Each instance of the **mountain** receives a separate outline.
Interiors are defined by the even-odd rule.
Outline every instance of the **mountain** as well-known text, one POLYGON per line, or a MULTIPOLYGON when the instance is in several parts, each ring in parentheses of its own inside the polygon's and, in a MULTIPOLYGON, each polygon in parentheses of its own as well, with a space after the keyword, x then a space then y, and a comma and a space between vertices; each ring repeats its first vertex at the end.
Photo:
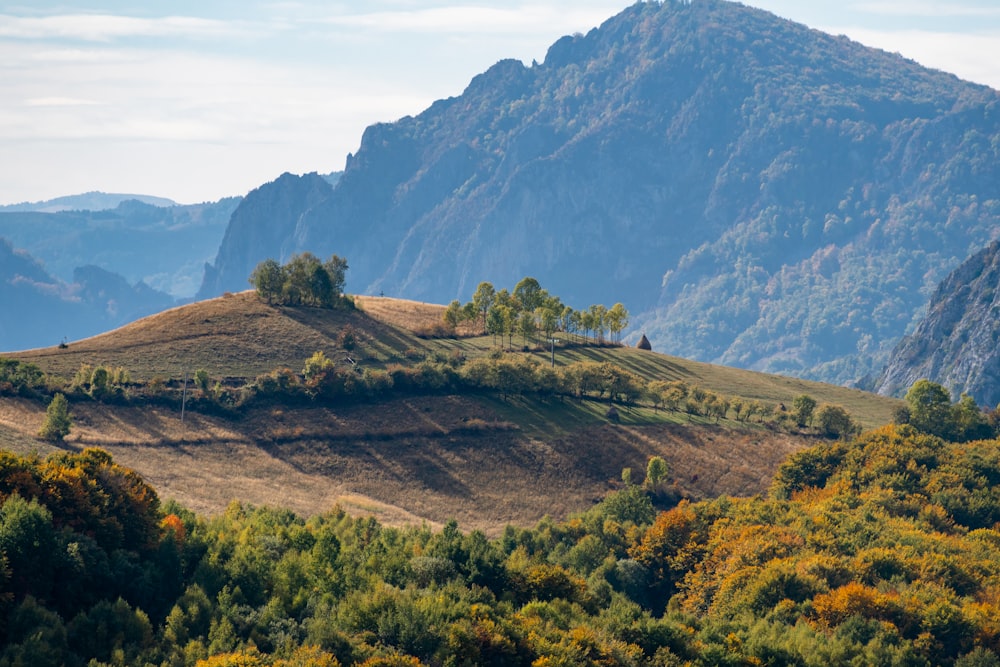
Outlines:
POLYGON ((205 265, 202 285, 196 298, 203 299, 229 291, 247 290, 249 276, 258 262, 269 257, 285 260, 297 250, 292 250, 292 239, 302 216, 314 206, 330 197, 334 188, 327 179, 315 173, 299 176, 286 173, 277 179, 248 193, 232 214, 214 263, 205 265))
POLYGON ((98 211, 116 208, 123 202, 132 200, 159 207, 170 207, 177 206, 176 202, 166 198, 144 195, 107 193, 95 191, 81 194, 58 197, 50 200, 35 202, 29 202, 0 206, 0 212, 35 212, 52 213, 70 210, 83 211, 98 211))
POLYGON ((329 196, 302 183, 309 196, 297 202, 275 187, 277 219, 260 216, 253 229, 231 227, 199 296, 246 285, 247 269, 268 256, 304 251, 349 258, 348 289, 437 302, 468 298, 481 279, 508 286, 528 274, 575 307, 623 301, 633 314, 634 337, 644 331, 656 349, 703 360, 848 384, 878 370, 899 338, 916 322, 936 284, 970 252, 996 237, 1000 212, 1000 94, 905 59, 723 0, 634 4, 586 35, 567 36, 554 43, 541 64, 504 60, 473 79, 461 96, 438 101, 417 116, 370 126, 329 196))
POLYGON ((121 276, 95 266, 78 267, 71 283, 62 281, 48 273, 40 262, 22 250, 15 250, 10 241, 0 237, 0 301, 3 305, 4 317, 0 318, 0 350, 15 350, 54 345, 62 341, 87 337, 118 326, 132 320, 172 306, 175 301, 168 295, 157 291, 141 282, 130 284, 121 276))
MULTIPOLYGON (((131 283, 143 282, 176 298, 191 298, 203 277, 204 262, 211 258, 221 242, 230 218, 241 199, 234 197, 216 202, 182 206, 155 206, 133 199, 121 201, 112 208, 103 210, 68 210, 51 213, 0 209, 0 237, 9 239, 15 247, 23 249, 44 264, 46 270, 64 282, 73 282, 76 268, 92 265, 121 275, 131 283)), ((77 200, 76 196, 52 201, 77 200)))
POLYGON ((1000 296, 996 289, 1000 283, 1000 243, 994 242, 965 261, 942 282, 931 299, 927 314, 912 333, 902 339, 895 349, 876 386, 878 392, 887 395, 898 395, 904 392, 917 380, 927 378, 948 388, 955 398, 966 392, 981 405, 996 406, 1000 401, 1000 296))

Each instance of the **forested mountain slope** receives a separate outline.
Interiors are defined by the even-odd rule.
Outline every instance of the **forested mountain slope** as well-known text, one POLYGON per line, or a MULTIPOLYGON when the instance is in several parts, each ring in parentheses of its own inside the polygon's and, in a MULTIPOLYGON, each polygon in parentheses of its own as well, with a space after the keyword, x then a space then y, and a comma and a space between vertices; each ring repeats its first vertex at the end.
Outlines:
POLYGON ((556 41, 540 65, 504 60, 474 79, 460 96, 442 100, 415 116, 369 127, 339 182, 325 200, 303 199, 267 225, 294 230, 279 245, 247 242, 257 231, 231 229, 200 296, 246 286, 246 268, 279 250, 345 255, 352 265, 350 290, 439 302, 468 297, 479 279, 508 284, 529 273, 572 302, 624 301, 656 348, 694 358, 845 383, 877 370, 942 277, 973 249, 992 240, 1000 207, 1000 109, 997 92, 739 4, 708 0, 697 2, 637 3, 589 33, 556 41))
POLYGON ((932 298, 927 315, 912 334, 905 337, 895 349, 889 363, 879 379, 878 392, 890 395, 902 393, 918 379, 927 378, 946 386, 956 398, 962 393, 969 393, 980 405, 995 406, 1000 402, 1000 296, 996 291, 1000 281, 1000 243, 994 242, 964 262, 943 281, 932 298))

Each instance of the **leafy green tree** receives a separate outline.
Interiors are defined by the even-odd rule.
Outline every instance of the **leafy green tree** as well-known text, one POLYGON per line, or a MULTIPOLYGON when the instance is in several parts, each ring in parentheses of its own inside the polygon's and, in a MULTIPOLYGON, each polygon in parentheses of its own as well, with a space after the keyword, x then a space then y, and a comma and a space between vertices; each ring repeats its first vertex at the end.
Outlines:
POLYGON ((546 306, 541 306, 536 311, 536 316, 539 326, 546 337, 551 339, 558 327, 558 315, 556 310, 546 306))
POLYGON ((952 438, 954 430, 954 422, 949 394, 943 386, 925 379, 921 379, 914 383, 905 396, 905 400, 910 410, 910 424, 919 430, 924 432, 946 438, 952 438))
POLYGON ((317 380, 324 374, 335 368, 335 363, 331 360, 321 351, 316 351, 305 363, 303 373, 306 382, 312 382, 317 380))
POLYGON ((343 295, 346 283, 346 273, 349 267, 346 259, 334 254, 323 265, 330 279, 330 284, 334 298, 338 298, 343 295))
POLYGON ((496 299, 496 290, 492 284, 484 281, 479 284, 472 297, 471 303, 482 319, 482 324, 484 331, 488 329, 487 320, 488 312, 493 305, 496 299))
POLYGON ((56 393, 46 410, 46 418, 39 433, 42 438, 52 441, 61 441, 69 434, 72 424, 72 420, 69 413, 69 405, 65 396, 60 393, 56 393))
POLYGON ((0 653, 0 664, 37 667, 60 667, 71 664, 64 621, 54 612, 49 610, 32 597, 28 597, 11 612, 6 624, 5 642, 0 653))
POLYGON ((822 433, 834 437, 841 437, 853 434, 856 429, 856 425, 845 408, 837 405, 824 404, 819 406, 815 413, 815 418, 816 424, 822 433))
POLYGON ((612 308, 607 311, 606 316, 607 327, 612 336, 613 342, 620 342, 621 336, 621 332, 629 325, 629 314, 626 308, 620 303, 616 303, 612 308))
POLYGON ((669 470, 668 464, 662 457, 656 456, 652 456, 647 463, 646 476, 644 482, 645 487, 652 490, 659 488, 662 483, 666 480, 669 470))
POLYGON ((210 376, 207 370, 203 369, 197 369, 194 374, 194 380, 195 384, 203 393, 207 393, 209 390, 210 380, 210 376))
POLYGON ((494 305, 489 309, 486 319, 486 333, 490 334, 496 343, 496 337, 500 336, 502 344, 505 328, 505 323, 507 307, 500 305, 494 305))
POLYGON ((811 425, 814 412, 817 406, 816 400, 809 395, 803 394, 794 399, 792 414, 797 423, 800 427, 811 425))
POLYGON ((594 331, 598 343, 603 343, 606 329, 607 331, 607 322, 606 318, 608 310, 605 305, 595 304, 588 309, 589 321, 589 330, 594 331))
POLYGON ((51 512, 36 499, 26 500, 16 493, 6 499, 0 509, 0 553, 4 554, 10 575, 8 588, 19 600, 30 594, 43 600, 48 597, 55 582, 53 576, 57 561, 56 536, 51 512))
POLYGON ((965 442, 993 437, 993 431, 988 422, 986 416, 972 397, 963 392, 958 403, 953 406, 953 417, 955 424, 955 440, 965 442))
POLYGON ((519 304, 522 311, 533 313, 538 307, 542 305, 547 294, 541 287, 539 283, 535 278, 529 277, 525 277, 515 285, 513 295, 519 304))
POLYGON ((257 291, 258 295, 265 299, 269 304, 278 300, 281 296, 285 279, 284 271, 281 265, 275 260, 269 258, 259 263, 251 274, 249 281, 257 291))
POLYGON ((329 273, 325 267, 317 262, 312 268, 312 274, 310 278, 310 301, 315 305, 327 308, 332 307, 336 298, 339 297, 339 292, 335 292, 333 284, 329 273))
POLYGON ((446 309, 443 315, 443 321, 453 332, 462 321, 464 316, 462 304, 457 300, 453 300, 446 309))

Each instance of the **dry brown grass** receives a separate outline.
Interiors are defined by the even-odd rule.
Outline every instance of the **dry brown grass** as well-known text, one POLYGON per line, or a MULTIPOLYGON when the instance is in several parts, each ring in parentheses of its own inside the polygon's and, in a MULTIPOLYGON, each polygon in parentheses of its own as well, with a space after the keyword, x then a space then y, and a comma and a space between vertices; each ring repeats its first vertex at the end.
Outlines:
POLYGON ((157 376, 177 379, 204 368, 211 376, 251 378, 281 366, 298 371, 313 353, 322 350, 333 359, 350 354, 382 360, 402 357, 405 350, 415 347, 424 351, 419 341, 358 311, 279 307, 266 304, 249 291, 172 309, 137 321, 108 333, 71 343, 64 349, 54 347, 15 353, 8 356, 37 364, 48 373, 69 379, 83 364, 125 367, 135 380, 148 380, 157 376), (342 349, 340 336, 348 326, 360 340, 350 353, 342 349))
POLYGON ((441 323, 445 310, 444 306, 387 297, 363 296, 356 296, 354 299, 357 307, 378 320, 411 332, 416 332, 429 329, 441 323))
MULTIPOLYGON (((175 498, 193 510, 209 514, 219 513, 234 499, 261 505, 280 505, 309 516, 338 505, 354 514, 372 514, 388 524, 439 523, 455 517, 465 529, 480 528, 495 536, 506 524, 531 525, 547 514, 560 519, 587 508, 618 484, 622 468, 630 467, 640 473, 651 455, 667 458, 678 489, 693 497, 764 492, 777 463, 805 441, 789 436, 692 425, 594 425, 585 423, 559 437, 543 440, 524 434, 486 404, 463 396, 400 399, 376 406, 292 409, 281 407, 254 410, 235 422, 188 412, 182 425, 178 412, 160 408, 115 408, 95 403, 73 403, 75 426, 63 447, 74 449, 97 445, 111 452, 117 461, 140 472, 166 498, 175 498)), ((14 451, 47 453, 55 449, 32 438, 43 418, 43 406, 23 399, 0 399, 0 433, 18 433, 14 451)))

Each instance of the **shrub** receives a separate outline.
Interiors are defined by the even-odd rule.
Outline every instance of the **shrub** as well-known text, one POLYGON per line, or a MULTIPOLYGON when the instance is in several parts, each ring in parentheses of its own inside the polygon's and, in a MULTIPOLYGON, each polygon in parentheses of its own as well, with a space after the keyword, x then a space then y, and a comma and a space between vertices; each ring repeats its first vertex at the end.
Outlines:
POLYGON ((58 392, 53 398, 48 407, 46 413, 46 419, 39 433, 41 437, 51 441, 62 441, 70 432, 72 421, 69 413, 68 402, 65 396, 58 392))

